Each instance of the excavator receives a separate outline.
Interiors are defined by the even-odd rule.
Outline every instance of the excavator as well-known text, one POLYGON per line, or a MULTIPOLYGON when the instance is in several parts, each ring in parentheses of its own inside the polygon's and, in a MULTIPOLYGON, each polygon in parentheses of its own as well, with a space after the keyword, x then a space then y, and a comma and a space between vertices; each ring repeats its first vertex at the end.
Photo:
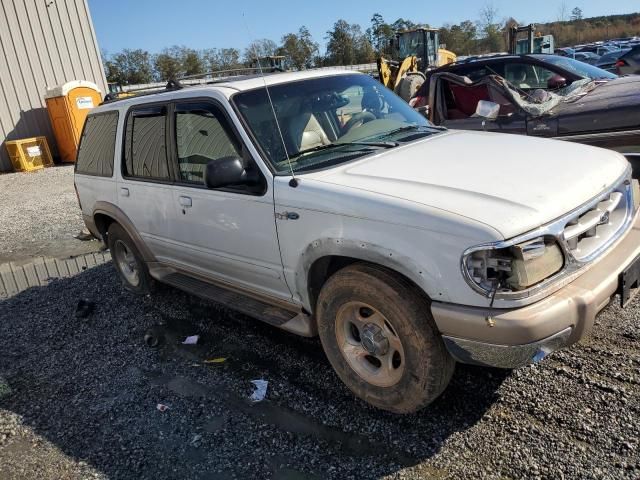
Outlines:
POLYGON ((404 100, 409 101, 425 80, 425 74, 427 70, 457 61, 455 53, 440 47, 439 36, 439 29, 421 28, 396 32, 395 37, 391 42, 391 59, 381 56, 377 61, 379 79, 384 85, 398 94, 404 100))

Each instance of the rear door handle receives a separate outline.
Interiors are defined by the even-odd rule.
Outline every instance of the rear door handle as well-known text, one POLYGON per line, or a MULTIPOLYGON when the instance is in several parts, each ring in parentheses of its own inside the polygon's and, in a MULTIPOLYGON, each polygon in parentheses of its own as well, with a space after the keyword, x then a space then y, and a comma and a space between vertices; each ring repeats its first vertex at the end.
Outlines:
POLYGON ((120 190, 120 195, 124 197, 128 197, 129 195, 129 189, 127 188, 122 187, 120 190))
POLYGON ((190 197, 184 196, 180 196, 179 198, 179 202, 182 207, 187 207, 187 208, 192 206, 192 200, 190 197))

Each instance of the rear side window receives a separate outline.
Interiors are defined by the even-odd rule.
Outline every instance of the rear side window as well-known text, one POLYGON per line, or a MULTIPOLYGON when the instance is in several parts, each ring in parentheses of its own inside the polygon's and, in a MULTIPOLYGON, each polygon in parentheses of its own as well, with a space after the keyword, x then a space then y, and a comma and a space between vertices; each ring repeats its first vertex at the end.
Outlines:
POLYGON ((88 115, 85 123, 77 157, 76 172, 80 174, 109 177, 113 175, 115 144, 118 120, 118 111, 108 112, 88 115))
POLYGON ((166 106, 152 106, 131 110, 128 116, 125 131, 123 172, 124 176, 146 179, 166 181, 171 179, 167 158, 166 141, 166 106))

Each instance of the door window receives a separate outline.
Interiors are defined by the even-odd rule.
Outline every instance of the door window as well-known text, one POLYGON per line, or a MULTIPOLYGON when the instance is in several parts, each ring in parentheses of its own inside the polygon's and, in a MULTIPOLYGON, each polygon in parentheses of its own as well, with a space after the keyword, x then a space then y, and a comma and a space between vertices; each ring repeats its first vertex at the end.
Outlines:
POLYGON ((132 110, 128 116, 125 135, 125 150, 124 175, 128 177, 165 181, 171 180, 167 158, 165 129, 166 119, 166 106, 152 106, 132 110))
POLYGON ((205 166, 211 161, 232 156, 241 157, 242 150, 225 117, 215 106, 195 103, 178 105, 175 114, 175 128, 176 148, 178 160, 178 168, 181 181, 185 182, 203 184, 205 166))

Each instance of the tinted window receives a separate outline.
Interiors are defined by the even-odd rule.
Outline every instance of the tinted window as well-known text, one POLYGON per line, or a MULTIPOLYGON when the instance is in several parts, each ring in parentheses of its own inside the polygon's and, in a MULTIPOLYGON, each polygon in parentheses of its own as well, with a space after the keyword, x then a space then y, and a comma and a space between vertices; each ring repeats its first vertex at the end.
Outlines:
POLYGON ((177 106, 175 116, 176 141, 179 170, 182 181, 202 183, 205 166, 209 161, 231 156, 241 157, 241 149, 234 135, 231 131, 223 114, 213 105, 197 104, 183 104, 177 106))
POLYGON ((125 151, 124 174, 128 176, 159 180, 169 180, 170 176, 167 159, 165 130, 166 126, 166 106, 154 106, 132 110, 127 119, 125 138, 125 151))
POLYGON ((76 172, 82 174, 111 177, 113 172, 115 144, 118 119, 118 112, 108 112, 97 114, 89 115, 86 120, 77 156, 76 172))

